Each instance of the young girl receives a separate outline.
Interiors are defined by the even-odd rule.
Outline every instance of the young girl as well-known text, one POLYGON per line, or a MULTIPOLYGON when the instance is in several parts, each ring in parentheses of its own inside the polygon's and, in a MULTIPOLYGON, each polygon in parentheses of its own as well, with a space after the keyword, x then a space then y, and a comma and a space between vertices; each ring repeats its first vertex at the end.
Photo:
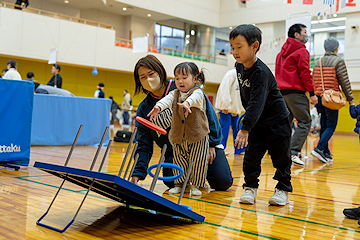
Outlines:
POLYGON ((157 103, 149 114, 150 120, 156 119, 159 112, 171 107, 173 111, 171 129, 169 135, 169 139, 173 147, 174 155, 174 163, 183 168, 184 174, 181 178, 175 181, 175 187, 169 190, 170 193, 180 193, 182 186, 186 179, 189 167, 192 161, 194 162, 190 173, 189 180, 191 183, 191 195, 200 195, 203 193, 198 189, 205 186, 206 175, 209 149, 209 127, 207 118, 205 113, 206 109, 206 104, 204 94, 201 89, 196 86, 197 81, 204 83, 205 79, 203 74, 193 62, 185 62, 177 65, 174 70, 176 90, 171 92, 157 103))

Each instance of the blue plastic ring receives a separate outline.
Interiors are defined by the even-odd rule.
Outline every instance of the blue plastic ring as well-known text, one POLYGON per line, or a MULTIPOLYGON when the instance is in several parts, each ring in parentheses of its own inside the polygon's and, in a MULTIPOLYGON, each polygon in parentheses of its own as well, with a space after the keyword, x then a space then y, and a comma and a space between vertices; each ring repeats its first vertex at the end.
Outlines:
POLYGON ((237 122, 236 127, 237 127, 237 131, 241 131, 240 130, 242 126, 241 121, 243 120, 245 113, 244 113, 240 115, 237 122))
MULTIPOLYGON (((165 168, 169 168, 178 170, 179 172, 179 174, 175 176, 170 176, 160 177, 159 175, 158 179, 166 181, 173 181, 178 179, 182 176, 184 172, 182 168, 180 166, 170 163, 163 163, 162 162, 161 167, 165 168)), ((159 164, 154 164, 149 167, 148 166, 147 173, 152 177, 154 177, 154 174, 150 171, 153 169, 157 167, 158 165, 159 164)))

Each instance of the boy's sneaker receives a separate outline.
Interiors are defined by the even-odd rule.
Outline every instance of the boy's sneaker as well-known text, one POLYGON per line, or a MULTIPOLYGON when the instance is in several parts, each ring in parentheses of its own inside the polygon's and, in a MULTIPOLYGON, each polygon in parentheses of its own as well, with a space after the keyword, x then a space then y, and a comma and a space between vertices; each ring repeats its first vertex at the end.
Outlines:
POLYGON ((272 205, 279 205, 283 206, 289 203, 289 193, 286 191, 275 188, 275 191, 273 195, 269 200, 269 204, 272 205))
POLYGON ((352 219, 358 219, 359 221, 360 217, 360 207, 357 208, 345 209, 344 208, 343 213, 347 218, 352 219))
POLYGON ((333 162, 332 154, 330 153, 324 153, 325 157, 328 161, 329 162, 333 162))
POLYGON ((176 194, 180 193, 182 189, 179 187, 173 187, 175 188, 171 188, 169 191, 169 193, 176 194))
POLYGON ((312 152, 311 150, 311 154, 319 159, 321 162, 325 163, 329 162, 328 161, 325 155, 324 151, 321 150, 317 148, 315 148, 312 152))
POLYGON ((202 193, 196 186, 192 186, 191 189, 191 195, 198 196, 202 195, 202 193))
POLYGON ((257 188, 245 187, 244 190, 245 190, 242 196, 241 197, 239 202, 245 204, 254 204, 256 200, 257 190, 257 188))
POLYGON ((304 162, 301 160, 300 159, 297 155, 292 155, 291 158, 292 162, 293 162, 300 165, 304 165, 304 162))

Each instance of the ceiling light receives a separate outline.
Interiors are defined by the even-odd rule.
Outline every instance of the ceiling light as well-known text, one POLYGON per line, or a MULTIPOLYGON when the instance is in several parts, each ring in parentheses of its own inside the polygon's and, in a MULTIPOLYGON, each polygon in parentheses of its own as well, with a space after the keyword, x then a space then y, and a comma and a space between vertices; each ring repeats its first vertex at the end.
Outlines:
POLYGON ((148 15, 147 13, 147 17, 151 18, 149 17, 153 16, 149 13, 148 15))
POLYGON ((337 14, 335 13, 334 12, 333 17, 337 17, 337 14))
POLYGON ((234 28, 232 27, 231 25, 229 28, 230 30, 234 28))
POLYGON ((342 18, 335 18, 322 20, 316 21, 318 20, 312 21, 311 20, 311 24, 323 23, 334 22, 340 21, 344 21, 348 18, 344 17, 340 17, 342 18))
POLYGON ((127 11, 127 8, 125 7, 123 7, 123 11, 127 11))
POLYGON ((64 0, 64 3, 69 3, 69 0, 64 0))
POLYGON ((191 32, 191 35, 195 35, 195 30, 191 30, 190 34, 191 32))
POLYGON ((346 26, 341 26, 337 27, 329 27, 325 28, 311 29, 312 34, 314 32, 323 32, 327 31, 340 30, 346 29, 346 26))

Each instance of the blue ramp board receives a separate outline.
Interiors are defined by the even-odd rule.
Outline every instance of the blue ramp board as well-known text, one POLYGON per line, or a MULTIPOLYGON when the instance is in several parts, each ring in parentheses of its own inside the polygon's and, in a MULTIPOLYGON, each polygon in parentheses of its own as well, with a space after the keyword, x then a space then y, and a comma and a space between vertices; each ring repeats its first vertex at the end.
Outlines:
POLYGON ((119 202, 157 211, 163 213, 175 216, 183 217, 194 221, 203 222, 205 217, 194 212, 154 193, 115 175, 69 167, 39 162, 35 162, 34 167, 38 168, 49 173, 85 188, 89 188, 90 184, 95 180, 91 190, 104 196, 119 202))

